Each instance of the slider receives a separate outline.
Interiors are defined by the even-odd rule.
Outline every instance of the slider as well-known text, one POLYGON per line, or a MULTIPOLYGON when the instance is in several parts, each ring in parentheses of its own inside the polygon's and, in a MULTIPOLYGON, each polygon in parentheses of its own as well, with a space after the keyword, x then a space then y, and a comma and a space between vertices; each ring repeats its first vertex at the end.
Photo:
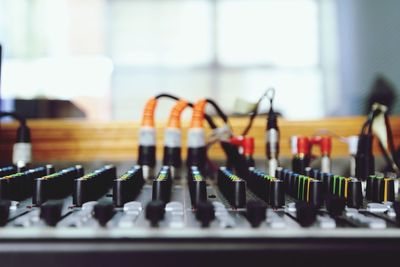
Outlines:
POLYGON ((115 212, 113 204, 105 201, 100 201, 95 205, 93 210, 94 212, 94 218, 97 219, 97 220, 102 227, 105 227, 107 223, 107 222, 111 220, 115 213, 115 212))
POLYGON ((196 217, 200 222, 202 227, 205 228, 209 227, 210 223, 215 219, 215 211, 214 206, 211 202, 207 201, 206 202, 202 202, 198 203, 196 213, 196 217))
POLYGON ((158 227, 160 220, 161 222, 164 218, 165 212, 165 203, 159 200, 154 200, 150 202, 149 202, 146 207, 145 212, 146 219, 149 220, 152 227, 158 227))
POLYGON ((346 205, 346 201, 345 198, 337 196, 328 196, 326 200, 326 207, 330 216, 333 217, 337 217, 341 215, 342 215, 346 205))
POLYGON ((63 203, 62 201, 47 201, 47 202, 42 205, 41 204, 40 213, 40 218, 44 220, 47 225, 53 227, 60 221, 62 213, 63 203))
POLYGON ((10 212, 10 208, 11 202, 8 200, 0 200, 0 227, 2 227, 6 225, 8 221, 10 212))
POLYGON ((252 200, 247 203, 247 211, 246 216, 248 220, 253 228, 259 227, 259 226, 266 218, 266 212, 267 206, 263 203, 259 201, 256 201, 252 200))
POLYGON ((317 209, 313 206, 302 201, 296 203, 296 216, 297 220, 302 227, 308 227, 312 225, 316 220, 317 213, 317 209))

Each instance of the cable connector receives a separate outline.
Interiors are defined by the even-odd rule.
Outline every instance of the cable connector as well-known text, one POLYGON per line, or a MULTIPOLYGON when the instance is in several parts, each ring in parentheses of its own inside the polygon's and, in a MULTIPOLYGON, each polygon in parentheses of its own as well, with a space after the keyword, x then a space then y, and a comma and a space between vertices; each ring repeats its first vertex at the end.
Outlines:
POLYGON ((18 168, 22 168, 28 165, 32 162, 32 150, 30 130, 26 123, 26 119, 19 114, 12 112, 0 112, 0 117, 4 117, 8 116, 14 118, 19 122, 19 126, 17 130, 16 142, 13 147, 13 153, 12 158, 13 162, 18 168))

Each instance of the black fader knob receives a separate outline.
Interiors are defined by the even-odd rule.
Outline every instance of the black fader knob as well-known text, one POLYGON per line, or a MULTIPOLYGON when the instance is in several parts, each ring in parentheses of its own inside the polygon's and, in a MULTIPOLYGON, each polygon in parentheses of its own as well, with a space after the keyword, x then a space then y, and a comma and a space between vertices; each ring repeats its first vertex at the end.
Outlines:
POLYGON ((335 217, 336 217, 340 216, 343 212, 345 208, 346 204, 346 200, 344 198, 332 195, 332 196, 327 197, 326 202, 326 207, 330 216, 335 217))
POLYGON ((281 167, 277 167, 275 173, 275 177, 278 179, 283 180, 283 176, 282 176, 284 173, 284 169, 281 167))
POLYGON ((279 208, 285 205, 285 201, 284 184, 282 181, 278 180, 272 180, 270 184, 270 203, 273 208, 279 208))
POLYGON ((146 213, 145 215, 147 220, 149 220, 152 227, 157 227, 160 221, 164 219, 165 211, 165 203, 162 201, 156 200, 152 200, 154 201, 149 202, 146 207, 146 213))
POLYGON ((373 186, 372 193, 372 201, 378 203, 379 203, 383 202, 384 196, 384 178, 378 177, 374 179, 372 185, 373 186))
POLYGON ((259 227, 262 222, 265 221, 266 217, 266 210, 267 206, 263 203, 259 201, 256 201, 252 200, 254 201, 249 201, 247 204, 247 218, 253 228, 259 227))
POLYGON ((43 204, 42 205, 40 209, 40 218, 49 226, 54 227, 60 221, 62 213, 63 203, 62 201, 48 201, 43 204))
POLYGON ((46 175, 49 175, 55 173, 55 167, 51 164, 47 164, 46 167, 46 175))
POLYGON ((348 182, 347 201, 347 206, 351 208, 354 208, 359 209, 362 205, 363 199, 362 190, 362 186, 361 181, 360 181, 356 179, 353 179, 348 182))
POLYGON ((115 213, 114 206, 113 204, 108 202, 104 202, 100 201, 94 207, 94 216, 102 227, 106 226, 107 222, 111 220, 115 213))
POLYGON ((8 200, 1 200, 0 203, 0 227, 2 227, 6 225, 8 221, 10 212, 10 208, 11 202, 8 200))
POLYGON ((366 182, 366 196, 365 194, 366 199, 370 201, 372 200, 373 190, 373 181, 374 181, 376 176, 375 175, 371 175, 367 177, 366 182))
POLYGON ((312 225, 316 220, 317 213, 317 209, 312 205, 310 205, 304 202, 297 202, 296 205, 296 210, 297 220, 302 227, 308 227, 312 225))
POLYGON ((309 200, 310 204, 316 207, 316 208, 320 208, 322 206, 323 202, 323 181, 313 180, 310 183, 310 193, 309 191, 310 196, 309 200))
POLYGON ((332 174, 327 173, 323 173, 322 175, 322 179, 324 190, 323 190, 325 195, 327 196, 332 195, 333 191, 332 187, 332 183, 334 175, 332 174))
POLYGON ((202 202, 198 203, 196 213, 196 217, 200 222, 202 227, 209 227, 210 223, 215 219, 215 210, 213 205, 211 202, 207 201, 208 202, 202 202))

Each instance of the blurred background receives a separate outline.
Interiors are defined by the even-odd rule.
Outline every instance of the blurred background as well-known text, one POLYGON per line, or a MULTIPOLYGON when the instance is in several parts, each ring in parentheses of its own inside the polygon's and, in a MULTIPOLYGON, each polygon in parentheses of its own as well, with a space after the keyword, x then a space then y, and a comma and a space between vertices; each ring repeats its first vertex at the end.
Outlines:
MULTIPOLYGON (((400 86, 400 1, 394 0, 129 0, 0 0, 0 41, 4 51, 1 96, 1 110, 6 111, 16 110, 32 118, 72 117, 105 120, 139 120, 146 100, 157 93, 168 92, 193 100, 202 97, 214 98, 229 113, 235 113, 235 101, 239 98, 254 103, 270 85, 277 89, 276 107, 287 119, 313 119, 331 116, 344 116, 365 114, 369 95, 383 90, 393 103, 392 113, 400 113, 400 107, 395 100, 400 86)), ((161 105, 157 112, 158 119, 165 119, 172 104, 161 105)))

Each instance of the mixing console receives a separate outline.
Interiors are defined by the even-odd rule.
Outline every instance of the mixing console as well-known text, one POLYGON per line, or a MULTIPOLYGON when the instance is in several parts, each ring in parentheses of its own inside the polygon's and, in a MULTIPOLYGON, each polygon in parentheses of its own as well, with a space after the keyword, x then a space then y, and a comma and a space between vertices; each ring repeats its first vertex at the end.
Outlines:
POLYGON ((189 246, 211 240, 220 246, 215 251, 237 244, 241 250, 240 242, 253 242, 251 247, 267 251, 271 248, 265 244, 273 244, 279 247, 288 240, 302 240, 302 245, 298 244, 297 251, 305 250, 318 251, 325 248, 316 246, 323 239, 338 250, 360 251, 367 242, 369 248, 381 243, 383 237, 392 242, 400 240, 400 205, 395 200, 399 180, 374 175, 364 182, 358 180, 320 172, 314 169, 307 169, 307 175, 301 175, 280 167, 277 168, 275 178, 251 166, 246 177, 239 177, 226 167, 219 168, 217 180, 208 179, 193 165, 180 180, 172 178, 170 167, 163 166, 153 180, 144 181, 142 167, 136 166, 117 178, 115 166, 108 165, 85 175, 82 166, 75 166, 55 172, 53 166, 49 165, 18 173, 10 174, 0 179, 0 219, 2 244, 19 240, 41 242, 45 244, 49 240, 68 243, 78 239, 82 242, 97 242, 105 239, 116 242, 131 240, 150 240, 155 243, 153 249, 160 249, 160 243, 166 242, 169 249, 180 250, 174 244, 178 239, 189 246), (350 240, 359 242, 349 247, 345 244, 350 240), (365 189, 366 197, 362 197, 365 189))

